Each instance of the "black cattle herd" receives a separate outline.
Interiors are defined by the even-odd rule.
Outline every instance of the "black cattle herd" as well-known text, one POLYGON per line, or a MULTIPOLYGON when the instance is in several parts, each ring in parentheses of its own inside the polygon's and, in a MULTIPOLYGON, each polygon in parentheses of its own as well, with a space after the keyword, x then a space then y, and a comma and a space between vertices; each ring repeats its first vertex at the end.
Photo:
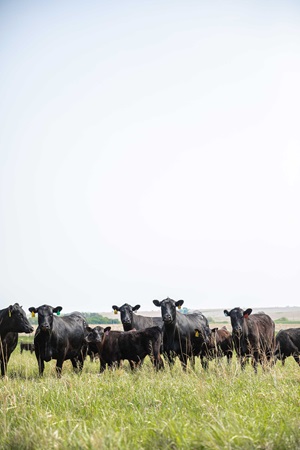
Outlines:
MULTIPOLYGON (((113 331, 109 326, 105 328, 98 326, 91 328, 81 313, 76 312, 60 317, 61 306, 54 307, 47 305, 28 308, 32 315, 38 314, 38 326, 35 333, 33 344, 21 343, 21 351, 28 350, 35 353, 38 365, 39 374, 43 375, 45 362, 55 359, 57 376, 61 377, 62 367, 65 360, 70 360, 75 371, 81 371, 87 355, 98 355, 100 362, 100 373, 107 368, 116 368, 121 366, 125 359, 133 370, 141 366, 145 357, 149 356, 156 371, 164 367, 164 360, 172 367, 178 356, 184 371, 189 363, 193 369, 195 362, 195 358, 199 357, 203 368, 207 370, 210 359, 225 357, 229 363, 235 351, 243 370, 248 358, 251 358, 255 373, 258 363, 270 366, 279 359, 284 364, 286 358, 292 356, 300 366, 300 328, 280 330, 275 337, 275 325, 272 319, 265 313, 252 314, 252 309, 235 308, 229 311, 224 309, 224 315, 230 317, 232 332, 227 331, 227 327, 210 329, 207 318, 199 311, 188 314, 177 312, 185 301, 167 298, 161 301, 153 300, 154 305, 161 309, 161 317, 146 317, 135 314, 141 305, 132 306, 126 303, 120 307, 113 305, 114 313, 120 313, 124 331, 113 331)), ((16 303, 0 311, 0 353, 1 375, 6 375, 8 361, 18 342, 18 333, 32 333, 34 330, 21 306, 16 303)))

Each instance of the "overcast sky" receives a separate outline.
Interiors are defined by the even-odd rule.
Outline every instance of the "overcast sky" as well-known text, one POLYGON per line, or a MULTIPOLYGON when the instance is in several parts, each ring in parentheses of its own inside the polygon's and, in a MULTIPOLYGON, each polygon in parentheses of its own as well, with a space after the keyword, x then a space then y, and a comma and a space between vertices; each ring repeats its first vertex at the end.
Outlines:
POLYGON ((61 305, 65 311, 110 311, 113 304, 140 304, 143 311, 156 309, 151 300, 167 298, 184 299, 186 307, 199 309, 240 307, 300 306, 300 129, 299 123, 300 85, 300 4, 295 1, 115 1, 53 1, 3 0, 0 4, 0 124, 0 308, 17 301, 26 308, 42 304, 61 305))

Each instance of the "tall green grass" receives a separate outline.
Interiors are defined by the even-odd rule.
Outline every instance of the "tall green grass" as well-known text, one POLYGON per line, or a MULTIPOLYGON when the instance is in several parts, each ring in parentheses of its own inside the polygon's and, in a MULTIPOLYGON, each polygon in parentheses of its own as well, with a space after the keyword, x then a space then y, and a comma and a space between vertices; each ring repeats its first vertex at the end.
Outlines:
POLYGON ((0 449, 152 449, 300 449, 300 369, 290 357, 283 368, 280 364, 264 372, 260 367, 256 376, 250 364, 242 373, 236 359, 229 367, 225 361, 220 364, 214 362, 210 363, 209 371, 204 372, 197 360, 195 371, 183 372, 178 362, 171 372, 168 367, 159 373, 154 372, 149 362, 145 361, 144 368, 132 374, 127 364, 121 369, 99 375, 99 364, 86 360, 82 375, 73 374, 69 360, 65 362, 61 379, 57 379, 55 373, 55 361, 46 364, 44 377, 39 379, 36 357, 26 352, 20 355, 17 349, 12 356, 8 368, 8 377, 0 381, 0 449))

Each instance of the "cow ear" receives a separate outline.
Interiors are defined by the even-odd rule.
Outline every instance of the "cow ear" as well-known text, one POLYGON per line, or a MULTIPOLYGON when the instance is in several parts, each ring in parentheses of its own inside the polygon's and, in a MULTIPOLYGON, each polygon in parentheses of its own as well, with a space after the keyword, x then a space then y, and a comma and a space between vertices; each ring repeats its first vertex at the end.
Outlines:
POLYGON ((53 308, 53 312, 56 313, 58 314, 56 315, 60 315, 60 313, 63 308, 60 306, 56 306, 58 307, 53 308))
POLYGON ((210 330, 212 331, 210 332, 214 332, 215 333, 218 329, 219 328, 214 328, 210 330))
POLYGON ((37 309, 38 308, 32 307, 28 308, 28 309, 31 313, 32 318, 34 318, 36 313, 38 312, 37 309))
POLYGON ((104 328, 104 333, 107 334, 111 331, 111 327, 109 325, 108 327, 104 328))
POLYGON ((133 307, 132 310, 135 311, 139 309, 140 307, 140 305, 137 305, 133 307))
POLYGON ((113 305, 112 308, 114 310, 114 314, 117 314, 118 310, 119 312, 119 307, 115 305, 113 305))
POLYGON ((252 312, 252 310, 253 309, 249 308, 243 312, 244 319, 245 318, 249 318, 248 317, 252 312))
POLYGON ((229 314, 228 310, 224 310, 224 314, 226 317, 230 316, 230 312, 229 314))
POLYGON ((182 304, 183 306, 184 300, 177 300, 179 301, 175 302, 176 307, 178 307, 178 309, 181 309, 182 304))
POLYGON ((153 300, 153 304, 158 307, 162 306, 161 305, 161 303, 157 300, 153 300))

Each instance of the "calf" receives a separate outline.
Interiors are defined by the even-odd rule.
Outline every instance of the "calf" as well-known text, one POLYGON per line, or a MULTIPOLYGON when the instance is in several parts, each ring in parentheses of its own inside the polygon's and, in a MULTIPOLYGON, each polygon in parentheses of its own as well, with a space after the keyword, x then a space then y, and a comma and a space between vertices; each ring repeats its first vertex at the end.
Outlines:
POLYGON ((21 342, 20 345, 20 353, 22 354, 24 350, 27 351, 31 351, 29 352, 33 353, 35 349, 34 348, 34 344, 32 343, 27 343, 21 342))
POLYGON ((120 307, 113 305, 112 308, 115 312, 120 312, 121 322, 122 322, 124 331, 129 331, 133 329, 140 330, 150 327, 154 326, 158 326, 162 329, 163 322, 161 317, 153 317, 139 316, 133 313, 140 308, 140 304, 133 307, 126 303, 120 307))
POLYGON ((97 345, 98 352, 100 359, 100 373, 106 369, 106 364, 110 369, 115 366, 119 366, 122 360, 129 360, 132 369, 141 363, 144 358, 149 354, 154 366, 157 370, 163 368, 163 362, 160 355, 160 350, 162 335, 159 327, 152 327, 141 330, 132 330, 128 332, 115 331, 111 331, 111 327, 104 328, 100 326, 95 326, 86 337, 86 341, 97 345))
POLYGON ((15 305, 11 305, 7 308, 0 310, 0 355, 1 375, 4 376, 7 370, 7 365, 11 354, 17 346, 18 338, 18 333, 24 332, 25 333, 29 333, 33 332, 33 328, 29 322, 27 318, 24 310, 20 307, 18 303, 13 304, 15 305))
POLYGON ((228 364, 232 360, 233 352, 233 343, 232 334, 227 330, 226 325, 220 329, 214 327, 211 331, 211 337, 210 346, 213 351, 215 356, 219 358, 226 356, 228 364))
POLYGON ((228 363, 232 360, 233 348, 232 336, 225 326, 220 329, 216 328, 212 329, 209 341, 204 344, 203 336, 201 338, 201 331, 195 328, 195 333, 193 339, 193 350, 195 355, 200 355, 201 363, 204 368, 207 368, 208 364, 207 360, 211 360, 215 358, 220 358, 226 355, 228 363), (204 359, 206 356, 206 360, 204 359))
POLYGON ((39 370, 39 374, 43 376, 44 368, 44 362, 53 359, 57 360, 56 367, 57 376, 61 377, 62 368, 64 361, 70 359, 73 366, 74 370, 82 370, 86 351, 85 332, 87 324, 83 316, 77 312, 61 317, 54 316, 54 313, 60 314, 62 307, 60 306, 54 308, 48 305, 43 305, 37 308, 30 306, 29 311, 33 314, 38 313, 38 327, 35 334, 34 340, 35 352, 38 363, 39 370))
POLYGON ((193 342, 194 330, 197 329, 201 331, 199 335, 199 343, 200 347, 199 354, 202 362, 205 355, 201 353, 204 346, 208 343, 210 336, 210 332, 208 322, 204 315, 200 312, 198 312, 186 315, 180 313, 176 314, 176 308, 180 308, 184 302, 183 300, 175 301, 169 298, 167 298, 161 301, 153 300, 154 305, 161 308, 161 314, 163 322, 163 326, 162 330, 163 334, 163 351, 172 366, 177 355, 181 362, 183 369, 185 370, 187 366, 188 359, 194 367, 194 357, 198 355, 194 353, 193 342))
POLYGON ((235 349, 240 360, 242 369, 244 369, 246 360, 247 357, 251 357, 255 373, 257 372, 257 365, 259 361, 263 366, 266 360, 270 362, 274 352, 275 336, 275 325, 272 319, 264 313, 251 314, 253 309, 248 309, 244 311, 240 308, 235 308, 230 311, 224 310, 225 316, 229 316, 231 320, 232 330, 232 335, 235 349))
POLYGON ((300 328, 289 328, 291 329, 280 330, 276 336, 275 361, 279 358, 284 366, 285 362, 285 359, 290 356, 294 356, 293 357, 300 367, 300 357, 299 359, 300 351, 300 328))

